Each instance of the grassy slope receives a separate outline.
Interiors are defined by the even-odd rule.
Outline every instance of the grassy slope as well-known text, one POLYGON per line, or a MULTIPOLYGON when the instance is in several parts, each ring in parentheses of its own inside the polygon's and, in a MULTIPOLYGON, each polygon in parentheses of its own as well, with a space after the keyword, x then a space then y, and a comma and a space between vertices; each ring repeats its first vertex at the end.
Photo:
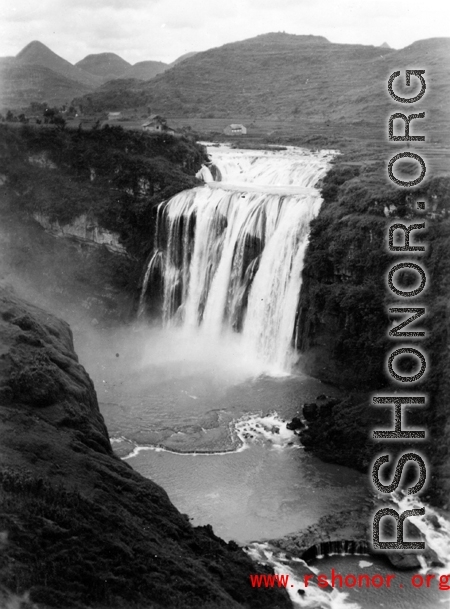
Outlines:
POLYGON ((59 74, 44 66, 28 65, 22 65, 15 61, 0 66, 0 107, 13 108, 27 107, 33 101, 44 101, 52 105, 65 103, 69 103, 72 98, 90 91, 91 87, 59 74))
POLYGON ((422 65, 426 68, 429 90, 426 97, 427 109, 446 122, 449 118, 445 100, 449 91, 448 62, 450 55, 450 39, 432 39, 418 42, 400 51, 369 46, 333 44, 321 38, 278 34, 266 34, 245 41, 229 44, 197 54, 129 93, 126 84, 112 92, 99 91, 82 99, 83 106, 95 110, 103 110, 112 103, 116 108, 151 105, 152 109, 170 116, 218 116, 231 117, 238 115, 250 117, 277 116, 284 119, 296 118, 300 121, 315 117, 324 121, 384 123, 391 101, 386 91, 387 78, 395 69, 404 69, 404 65, 422 65))
POLYGON ((123 73, 122 78, 134 78, 145 81, 149 80, 153 78, 158 74, 162 73, 168 68, 168 64, 162 62, 156 61, 148 60, 139 62, 130 67, 123 73))
POLYGON ((100 53, 96 54, 90 54, 75 64, 76 67, 95 75, 100 76, 105 79, 115 78, 121 76, 127 69, 131 67, 131 64, 123 59, 115 53, 100 53))

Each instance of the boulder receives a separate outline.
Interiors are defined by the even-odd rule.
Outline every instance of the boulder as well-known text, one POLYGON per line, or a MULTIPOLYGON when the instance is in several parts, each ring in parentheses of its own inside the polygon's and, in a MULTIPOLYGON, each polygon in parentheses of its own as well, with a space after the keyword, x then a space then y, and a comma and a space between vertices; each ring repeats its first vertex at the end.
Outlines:
POLYGON ((412 570, 421 568, 421 564, 419 560, 418 555, 414 553, 408 553, 401 551, 396 551, 392 552, 387 552, 386 556, 389 561, 396 569, 401 570, 412 570))
POLYGON ((303 415, 306 420, 307 421, 311 421, 316 419, 318 415, 318 407, 316 403, 305 403, 303 406, 303 415))
POLYGON ((427 546, 423 554, 423 556, 427 562, 428 565, 432 567, 445 567, 445 566, 444 562, 440 560, 439 556, 437 554, 433 549, 428 546, 427 546))
POLYGON ((304 429, 305 425, 301 419, 297 416, 296 416, 286 425, 287 429, 294 431, 300 429, 304 429))

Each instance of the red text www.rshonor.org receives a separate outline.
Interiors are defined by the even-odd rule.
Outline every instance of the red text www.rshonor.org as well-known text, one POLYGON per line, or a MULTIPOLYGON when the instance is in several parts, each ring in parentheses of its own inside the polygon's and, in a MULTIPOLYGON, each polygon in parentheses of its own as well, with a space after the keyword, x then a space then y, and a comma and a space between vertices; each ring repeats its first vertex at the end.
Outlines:
MULTIPOLYGON (((304 576, 303 586, 307 588, 311 581, 316 579, 319 588, 327 588, 330 586, 334 588, 352 588, 356 587, 363 588, 379 588, 383 587, 390 588, 395 586, 396 574, 388 574, 385 576, 378 574, 373 575, 363 574, 356 575, 352 574, 341 575, 332 568, 331 575, 322 574, 316 575, 308 574, 304 576)), ((294 587, 294 584, 289 584, 289 574, 250 574, 250 583, 253 588, 268 588, 281 587, 285 588, 289 586, 294 587)), ((416 572, 411 578, 411 585, 415 588, 428 588, 438 586, 439 590, 446 591, 450 591, 450 574, 441 575, 439 576, 432 574, 422 575, 416 572)), ((403 584, 398 584, 402 588, 403 584)))

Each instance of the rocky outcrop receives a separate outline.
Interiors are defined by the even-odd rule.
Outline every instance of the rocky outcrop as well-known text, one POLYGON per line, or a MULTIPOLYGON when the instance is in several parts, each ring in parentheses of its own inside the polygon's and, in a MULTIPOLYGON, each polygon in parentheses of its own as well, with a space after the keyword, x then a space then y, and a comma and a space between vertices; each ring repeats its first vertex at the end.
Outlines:
MULTIPOLYGON (((324 516, 315 524, 302 531, 269 542, 274 549, 303 559, 308 564, 323 556, 336 555, 367 554, 381 557, 398 570, 419 570, 422 566, 421 561, 418 554, 410 551, 374 551, 369 541, 372 534, 371 528, 375 506, 374 500, 368 497, 365 502, 357 506, 349 505, 349 509, 329 516, 324 516)), ((421 555, 428 565, 434 567, 444 567, 437 554, 428 546, 421 555)), ((407 525, 408 540, 423 540, 423 536, 417 527, 408 520, 407 525)), ((392 527, 389 534, 392 535, 392 527)))
POLYGON ((57 165, 50 159, 48 153, 42 152, 43 153, 29 155, 28 162, 32 165, 43 168, 50 169, 57 169, 57 165))
POLYGON ((286 428, 293 431, 297 431, 304 428, 305 426, 304 422, 301 420, 299 416, 294 416, 291 421, 287 423, 286 428))
POLYGON ((303 414, 308 426, 300 432, 300 439, 306 451, 311 452, 324 461, 347 466, 366 472, 369 466, 374 448, 374 444, 370 439, 370 427, 373 423, 370 410, 363 396, 356 396, 340 400, 328 400, 303 406, 303 414))
POLYGON ((32 217, 44 228, 53 235, 59 237, 66 237, 75 239, 91 245, 105 246, 111 252, 127 255, 125 247, 121 244, 119 235, 102 227, 95 218, 91 218, 88 214, 83 214, 74 219, 69 223, 61 223, 57 220, 51 221, 49 217, 39 212, 35 212, 32 217))
POLYGON ((0 424, 1 492, 0 523, 2 550, 0 557, 1 597, 12 595, 16 603, 29 607, 34 603, 40 608, 77 609, 108 607, 163 608, 287 608, 291 605, 284 590, 254 590, 249 583, 249 573, 268 571, 256 564, 233 542, 227 543, 216 537, 209 526, 193 528, 187 516, 179 513, 162 488, 137 473, 113 454, 92 382, 74 353, 71 332, 67 324, 1 290, 0 295, 0 424))
POLYGON ((373 507, 372 499, 368 498, 365 504, 355 507, 349 504, 349 509, 344 512, 336 512, 329 516, 322 517, 317 523, 298 533, 291 534, 276 540, 269 540, 271 545, 289 554, 300 557, 306 561, 313 560, 319 555, 331 552, 333 544, 343 544, 342 550, 346 549, 345 540, 350 554, 359 544, 361 550, 367 551, 367 540, 371 538, 369 528, 371 511, 373 507))
POLYGON ((94 246, 84 240, 73 238, 57 238, 27 214, 17 212, 14 198, 4 189, 0 189, 0 284, 14 286, 22 296, 63 317, 78 331, 83 331, 91 326, 111 327, 126 322, 135 311, 135 292, 140 272, 133 258, 112 252, 103 246, 94 246))

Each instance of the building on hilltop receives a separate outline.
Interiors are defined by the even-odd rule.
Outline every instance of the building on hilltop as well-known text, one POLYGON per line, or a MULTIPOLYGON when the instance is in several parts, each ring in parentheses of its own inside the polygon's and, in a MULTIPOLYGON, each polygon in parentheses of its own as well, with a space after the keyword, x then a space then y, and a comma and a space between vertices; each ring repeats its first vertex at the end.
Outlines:
POLYGON ((147 120, 142 124, 142 130, 155 133, 161 133, 173 135, 175 134, 175 131, 167 125, 167 120, 159 114, 154 114, 149 116, 147 120))
POLYGON ((247 130, 245 126, 241 124, 230 124, 229 126, 225 127, 224 132, 227 135, 243 135, 247 134, 247 130))

